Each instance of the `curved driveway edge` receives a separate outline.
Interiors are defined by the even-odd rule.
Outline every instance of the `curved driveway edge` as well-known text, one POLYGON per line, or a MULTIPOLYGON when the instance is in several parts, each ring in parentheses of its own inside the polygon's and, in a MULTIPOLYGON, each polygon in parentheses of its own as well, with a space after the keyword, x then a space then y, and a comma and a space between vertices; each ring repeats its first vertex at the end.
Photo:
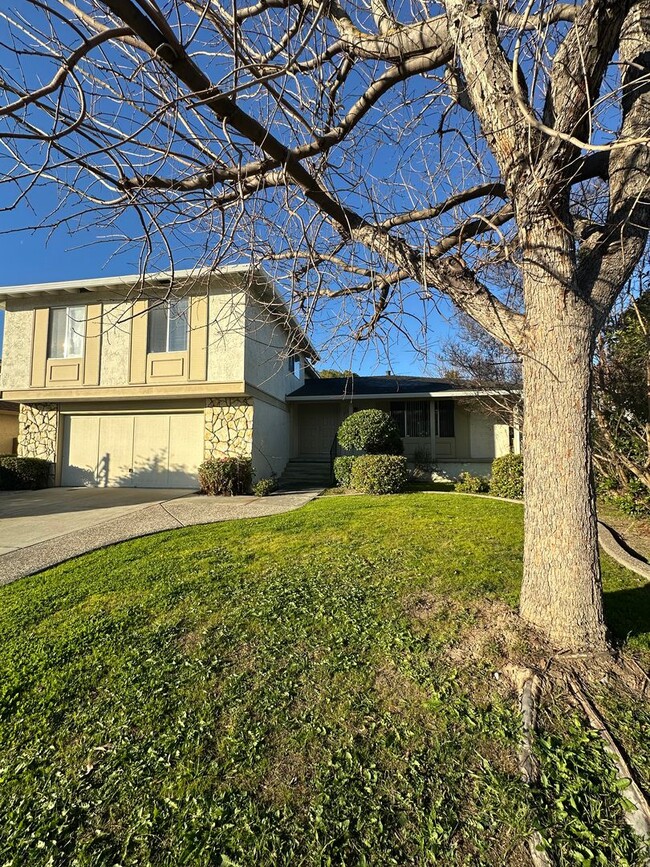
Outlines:
POLYGON ((247 496, 223 498, 200 496, 186 496, 157 503, 114 519, 110 519, 79 532, 68 533, 0 556, 0 586, 8 584, 20 578, 32 575, 86 553, 117 543, 171 529, 243 518, 265 517, 294 510, 319 496, 322 488, 291 492, 280 492, 265 498, 247 496))

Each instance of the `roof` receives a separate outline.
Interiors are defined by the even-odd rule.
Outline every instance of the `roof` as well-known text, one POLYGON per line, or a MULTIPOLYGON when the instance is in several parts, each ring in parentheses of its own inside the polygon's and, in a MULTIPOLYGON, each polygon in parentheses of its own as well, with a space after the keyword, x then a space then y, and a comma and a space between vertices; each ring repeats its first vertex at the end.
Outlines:
POLYGON ((370 377, 353 375, 349 377, 338 377, 307 380, 302 386, 287 396, 287 400, 319 400, 366 399, 380 397, 398 398, 403 397, 419 398, 440 397, 469 397, 483 395, 507 394, 510 390, 491 387, 482 387, 472 383, 458 380, 394 375, 370 377))
POLYGON ((115 276, 43 283, 0 286, 0 308, 5 306, 7 300, 42 296, 81 295, 92 293, 117 291, 125 298, 147 297, 148 293, 160 292, 161 287, 168 286, 172 275, 175 282, 184 284, 202 282, 208 282, 211 277, 245 275, 250 278, 250 286, 257 298, 269 304, 275 316, 284 320, 287 328, 296 338, 296 349, 317 360, 318 354, 278 291, 268 274, 262 268, 243 265, 225 266, 217 269, 203 268, 177 269, 173 272, 161 272, 115 276))

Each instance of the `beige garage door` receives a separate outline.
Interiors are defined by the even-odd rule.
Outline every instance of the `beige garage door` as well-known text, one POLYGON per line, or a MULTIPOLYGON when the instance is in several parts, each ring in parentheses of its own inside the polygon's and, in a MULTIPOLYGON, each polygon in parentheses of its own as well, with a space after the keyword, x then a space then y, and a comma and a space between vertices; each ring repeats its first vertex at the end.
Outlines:
POLYGON ((197 468, 203 459, 204 421, 202 411, 197 413, 84 415, 68 415, 64 419, 61 485, 66 486, 119 486, 161 488, 197 488, 197 468))

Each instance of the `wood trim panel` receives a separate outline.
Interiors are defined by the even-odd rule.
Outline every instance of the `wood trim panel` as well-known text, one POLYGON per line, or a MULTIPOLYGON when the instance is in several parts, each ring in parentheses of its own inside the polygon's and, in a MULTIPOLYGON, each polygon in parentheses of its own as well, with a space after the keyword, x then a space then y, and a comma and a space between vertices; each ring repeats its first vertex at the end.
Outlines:
POLYGON ((148 300, 139 300, 134 303, 131 324, 131 336, 129 382, 134 384, 146 382, 147 364, 147 354, 148 300))
POLYGON ((208 296, 198 296, 190 298, 189 349, 189 381, 205 381, 207 377, 207 354, 208 332, 208 296))
POLYGON ((86 328, 84 354, 84 372, 83 381, 85 386, 98 386, 100 381, 100 360, 102 341, 102 304, 93 304, 86 307, 86 328))
POLYGON ((47 363, 47 346, 49 330, 49 308, 36 308, 34 311, 33 323, 31 376, 30 383, 32 387, 39 388, 44 388, 46 383, 47 363))
POLYGON ((3 400, 30 403, 61 401, 85 401, 94 399, 109 400, 121 399, 130 400, 159 397, 175 398, 239 396, 247 395, 246 386, 242 380, 224 383, 193 383, 181 382, 163 385, 139 384, 121 387, 106 387, 50 388, 8 391, 3 391, 3 400))

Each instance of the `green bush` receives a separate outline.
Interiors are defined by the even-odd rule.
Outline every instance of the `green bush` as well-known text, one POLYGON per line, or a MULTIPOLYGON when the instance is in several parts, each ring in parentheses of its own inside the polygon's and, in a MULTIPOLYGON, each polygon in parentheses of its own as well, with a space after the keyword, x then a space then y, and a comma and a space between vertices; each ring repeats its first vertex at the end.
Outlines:
POLYGON ((403 446, 397 426, 389 414, 380 410, 372 409, 357 412, 348 417, 340 426, 337 435, 339 444, 343 449, 364 451, 369 454, 379 454, 400 455, 403 451, 403 446))
POLYGON ((597 489, 599 494, 604 500, 617 508, 626 515, 635 518, 645 518, 650 517, 650 490, 637 479, 630 480, 624 489, 618 480, 608 477, 599 480, 597 489))
POLYGON ((402 456, 383 454, 370 454, 357 457, 352 466, 350 485, 354 490, 364 493, 373 494, 394 494, 402 490, 408 478, 406 458, 402 456))
POLYGON ((20 457, 13 455, 0 455, 0 490, 34 490, 48 487, 52 466, 51 462, 43 459, 36 458, 20 457))
POLYGON ((454 486, 455 491, 467 493, 487 493, 490 489, 490 481, 486 477, 474 476, 468 472, 462 472, 454 486))
POLYGON ((524 471, 522 454, 508 454, 493 460, 490 484, 490 490, 495 496, 516 499, 523 499, 524 491, 524 471))
POLYGON ((253 486, 252 490, 255 495, 259 497, 265 497, 277 491, 279 486, 277 478, 274 476, 259 479, 253 486))
POLYGON ((352 469, 354 464, 357 459, 355 456, 341 456, 335 458, 333 468, 334 476, 338 486, 346 488, 350 487, 352 469))
POLYGON ((230 496, 248 493, 251 489, 252 475, 252 463, 250 458, 226 458, 217 459, 208 459, 201 464, 198 469, 198 475, 202 493, 210 495, 217 495, 230 496))

